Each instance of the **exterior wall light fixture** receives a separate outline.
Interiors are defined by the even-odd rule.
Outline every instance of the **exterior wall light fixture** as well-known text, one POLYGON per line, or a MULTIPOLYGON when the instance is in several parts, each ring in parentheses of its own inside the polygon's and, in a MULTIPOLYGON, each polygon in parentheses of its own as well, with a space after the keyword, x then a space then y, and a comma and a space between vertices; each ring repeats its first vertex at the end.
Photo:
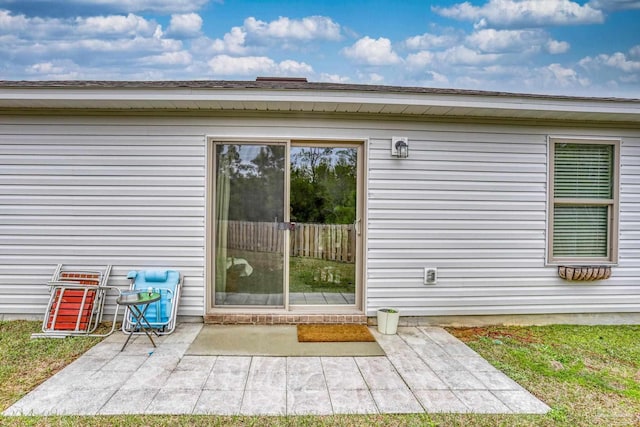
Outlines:
POLYGON ((391 155, 398 158, 408 158, 409 150, 408 137, 392 137, 391 144, 391 155))

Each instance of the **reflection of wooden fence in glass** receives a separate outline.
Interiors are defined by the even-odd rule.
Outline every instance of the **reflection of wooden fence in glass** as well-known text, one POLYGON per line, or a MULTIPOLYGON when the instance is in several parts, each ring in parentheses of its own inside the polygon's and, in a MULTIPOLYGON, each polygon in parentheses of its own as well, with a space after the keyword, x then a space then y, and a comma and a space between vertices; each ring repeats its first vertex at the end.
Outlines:
MULTIPOLYGON (((355 262, 355 228, 353 224, 310 224, 296 223, 295 229, 290 232, 290 255, 342 262, 355 262)), ((261 252, 282 252, 284 247, 284 238, 285 232, 279 228, 279 223, 266 222, 228 221, 227 248, 261 252)))
POLYGON ((295 231, 291 233, 290 244, 290 256, 308 257, 326 260, 346 262, 355 262, 355 232, 353 224, 296 224, 295 231))

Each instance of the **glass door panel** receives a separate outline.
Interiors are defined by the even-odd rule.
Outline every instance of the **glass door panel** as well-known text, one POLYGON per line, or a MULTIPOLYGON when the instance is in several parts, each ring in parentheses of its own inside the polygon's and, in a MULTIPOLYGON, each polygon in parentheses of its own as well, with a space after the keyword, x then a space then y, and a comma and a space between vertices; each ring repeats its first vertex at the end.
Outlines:
POLYGON ((286 146, 274 144, 219 144, 215 145, 215 215, 214 219, 215 235, 215 306, 251 306, 284 307, 285 265, 285 228, 284 219, 286 158, 286 146))
POLYGON ((355 305, 356 283, 356 235, 358 167, 358 148, 342 146, 314 146, 293 146, 290 150, 290 219, 292 223, 289 239, 289 304, 294 305, 355 305))

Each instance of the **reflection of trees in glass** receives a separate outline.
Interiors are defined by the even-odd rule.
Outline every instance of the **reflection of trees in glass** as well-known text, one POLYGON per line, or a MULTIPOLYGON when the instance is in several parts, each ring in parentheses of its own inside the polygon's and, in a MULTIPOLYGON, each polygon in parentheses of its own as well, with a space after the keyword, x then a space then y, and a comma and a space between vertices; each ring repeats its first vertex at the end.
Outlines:
MULTIPOLYGON (((355 222, 356 204, 357 150, 352 148, 294 147, 291 150, 291 188, 290 197, 292 221, 311 223, 336 224, 349 224, 355 222)), ((284 187, 285 147, 277 145, 230 144, 217 146, 217 168, 223 168, 229 180, 229 203, 228 220, 245 221, 283 221, 284 187)))
POLYGON ((333 224, 348 224, 355 222, 356 206, 357 150, 353 148, 296 147, 291 149, 291 220, 299 222, 333 224))
POLYGON ((240 221, 283 221, 284 187, 284 159, 285 147, 273 145, 220 145, 217 154, 219 167, 226 168, 229 179, 230 190, 228 219, 240 221))

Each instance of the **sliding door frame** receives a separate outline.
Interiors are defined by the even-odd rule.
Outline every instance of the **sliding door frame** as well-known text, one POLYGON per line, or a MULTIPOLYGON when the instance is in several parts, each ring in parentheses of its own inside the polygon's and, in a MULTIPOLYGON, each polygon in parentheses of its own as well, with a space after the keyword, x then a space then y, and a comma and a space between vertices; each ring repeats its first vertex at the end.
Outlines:
POLYGON ((368 190, 366 176, 368 153, 368 139, 336 138, 296 138, 292 139, 253 137, 228 137, 206 136, 205 230, 205 243, 204 314, 237 313, 265 313, 265 309, 273 313, 303 313, 307 312, 322 313, 363 313, 366 308, 366 235, 367 223, 366 218, 367 206, 366 195, 368 190), (215 156, 215 147, 219 144, 265 144, 284 145, 286 158, 284 194, 284 222, 290 222, 290 183, 291 169, 290 165, 291 147, 344 147, 357 149, 356 231, 355 304, 341 305, 289 305, 289 261, 290 243, 288 238, 284 238, 285 261, 282 269, 285 279, 283 293, 284 307, 238 306, 223 306, 214 304, 215 294, 215 208, 216 171, 215 156))

